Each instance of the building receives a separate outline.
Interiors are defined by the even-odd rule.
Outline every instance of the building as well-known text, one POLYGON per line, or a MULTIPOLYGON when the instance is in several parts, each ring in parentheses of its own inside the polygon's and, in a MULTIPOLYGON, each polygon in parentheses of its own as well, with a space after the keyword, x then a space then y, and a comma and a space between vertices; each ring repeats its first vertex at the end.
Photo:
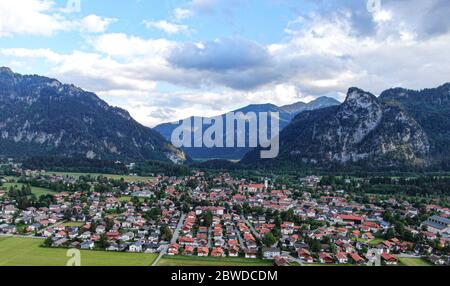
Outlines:
POLYGON ((422 226, 425 226, 427 229, 427 231, 437 234, 450 233, 450 219, 444 218, 436 215, 429 218, 429 219, 422 223, 422 226))
POLYGON ((280 249, 276 248, 264 248, 262 249, 263 257, 266 259, 274 259, 276 257, 281 255, 280 249))

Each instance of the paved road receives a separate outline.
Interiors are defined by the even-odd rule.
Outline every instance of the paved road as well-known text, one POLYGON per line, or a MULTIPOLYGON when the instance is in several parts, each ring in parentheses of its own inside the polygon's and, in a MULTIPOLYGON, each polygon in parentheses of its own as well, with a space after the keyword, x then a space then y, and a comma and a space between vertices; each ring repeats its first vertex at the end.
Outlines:
POLYGON ((172 244, 177 242, 179 235, 179 233, 184 224, 184 221, 186 216, 187 215, 183 214, 181 216, 178 224, 177 227, 174 232, 170 243, 172 244))
POLYGON ((210 248, 212 247, 212 227, 209 227, 208 230, 208 240, 207 247, 210 248))
POLYGON ((244 240, 243 239, 242 235, 239 229, 234 224, 234 229, 238 237, 239 242, 240 246, 241 249, 244 250, 246 249, 244 240))
POLYGON ((32 235, 18 235, 4 234, 0 234, 0 237, 7 237, 22 238, 39 239, 43 239, 43 237, 39 237, 32 235))
MULTIPOLYGON (((171 238, 170 244, 176 243, 178 239, 179 235, 179 233, 184 223, 185 217, 187 215, 183 214, 182 214, 180 218, 179 222, 172 236, 172 240, 171 238)), ((163 256, 167 253, 168 249, 169 246, 164 246, 162 250, 160 252, 158 256, 154 261, 151 266, 157 266, 157 265, 163 256)))
POLYGON ((37 232, 38 234, 42 234, 45 230, 53 228, 63 224, 67 222, 68 221, 64 220, 63 221, 56 223, 52 225, 47 226, 46 228, 42 229, 37 232))
POLYGON ((242 218, 247 225, 250 229, 253 234, 257 239, 261 239, 260 235, 259 234, 253 226, 247 219, 243 218, 242 218))

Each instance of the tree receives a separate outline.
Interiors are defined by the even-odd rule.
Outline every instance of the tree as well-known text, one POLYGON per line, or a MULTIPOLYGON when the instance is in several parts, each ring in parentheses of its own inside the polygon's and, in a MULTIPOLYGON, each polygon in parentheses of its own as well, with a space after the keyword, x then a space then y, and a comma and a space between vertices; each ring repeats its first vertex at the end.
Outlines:
POLYGON ((165 225, 163 227, 162 225, 161 234, 161 240, 168 241, 170 241, 172 238, 173 234, 170 228, 165 225))
POLYGON ((266 234, 262 240, 263 244, 268 247, 269 247, 275 244, 277 241, 276 237, 271 233, 270 232, 266 234))
POLYGON ((394 238, 395 236, 395 232, 393 228, 390 228, 386 233, 385 238, 389 240, 390 239, 394 238))

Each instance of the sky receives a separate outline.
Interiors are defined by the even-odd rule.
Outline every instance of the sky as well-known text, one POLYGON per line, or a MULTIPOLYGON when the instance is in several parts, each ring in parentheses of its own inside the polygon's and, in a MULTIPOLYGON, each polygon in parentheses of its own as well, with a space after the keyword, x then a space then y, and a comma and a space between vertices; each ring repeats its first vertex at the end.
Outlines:
POLYGON ((0 3, 0 66, 7 66, 19 73, 49 76, 94 92, 110 104, 128 110, 134 118, 143 124, 151 127, 164 122, 170 122, 192 116, 214 116, 249 104, 270 103, 281 105, 302 101, 307 102, 321 96, 330 96, 342 101, 349 87, 357 86, 377 95, 392 86, 419 89, 438 86, 450 81, 450 1, 446 0, 152 0, 20 0, 2 1, 0 3))

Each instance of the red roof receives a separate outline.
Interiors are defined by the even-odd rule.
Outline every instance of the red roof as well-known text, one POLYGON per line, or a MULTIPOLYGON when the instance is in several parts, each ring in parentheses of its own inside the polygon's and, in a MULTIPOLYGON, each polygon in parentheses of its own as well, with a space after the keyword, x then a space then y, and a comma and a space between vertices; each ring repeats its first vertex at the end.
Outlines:
POLYGON ((342 215, 338 216, 343 220, 354 221, 362 221, 363 219, 364 218, 360 216, 348 215, 342 215))

